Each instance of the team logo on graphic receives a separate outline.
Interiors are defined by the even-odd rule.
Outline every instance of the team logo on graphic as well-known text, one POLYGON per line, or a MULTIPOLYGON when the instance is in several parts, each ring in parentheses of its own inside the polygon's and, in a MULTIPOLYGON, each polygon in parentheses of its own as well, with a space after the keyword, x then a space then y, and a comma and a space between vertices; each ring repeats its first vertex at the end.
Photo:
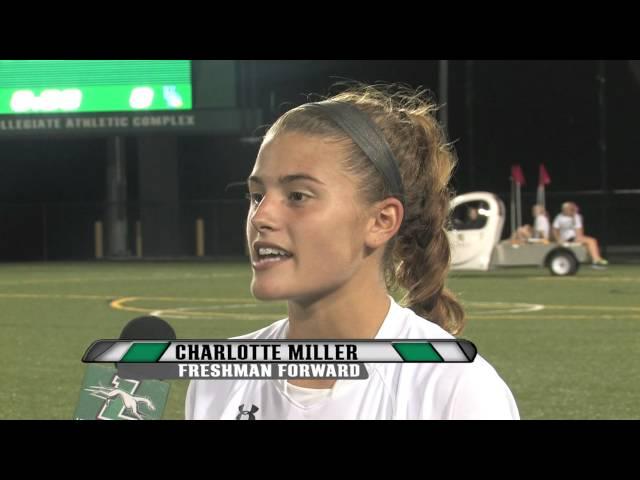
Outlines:
POLYGON ((119 419, 132 420, 144 420, 146 416, 141 410, 141 407, 145 407, 149 411, 157 410, 153 403, 146 397, 134 395, 139 386, 140 382, 135 380, 123 379, 116 375, 112 379, 112 387, 105 387, 101 385, 85 388, 91 395, 105 401, 96 418, 103 420, 115 420, 119 419))
POLYGON ((255 414, 259 409, 260 408, 252 404, 251 409, 249 410, 245 410, 244 408, 244 404, 240 404, 238 408, 239 408, 239 413, 236 417, 236 420, 256 420, 255 414))

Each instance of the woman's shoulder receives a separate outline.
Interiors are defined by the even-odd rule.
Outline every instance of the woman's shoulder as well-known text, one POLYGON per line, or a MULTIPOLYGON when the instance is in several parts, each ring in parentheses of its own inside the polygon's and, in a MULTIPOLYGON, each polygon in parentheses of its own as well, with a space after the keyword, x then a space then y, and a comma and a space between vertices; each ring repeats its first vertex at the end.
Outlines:
POLYGON ((452 339, 455 337, 435 323, 426 318, 420 316, 408 307, 401 306, 393 299, 389 314, 379 332, 376 338, 383 339, 452 339))
MULTIPOLYGON (((510 390, 495 368, 479 352, 471 363, 403 363, 386 365, 386 369, 390 385, 411 385, 409 397, 420 403, 417 399, 424 399, 426 409, 434 409, 436 417, 443 415, 448 418, 465 418, 469 415, 481 418, 518 418, 517 408, 510 390)), ((392 321, 394 328, 387 330, 388 338, 405 339, 443 340, 456 338, 438 325, 418 315, 410 309, 396 304, 392 321)), ((397 393, 402 397, 402 391, 397 393)))
MULTIPOLYGON (((404 309, 410 311, 406 313, 406 317, 401 335, 395 338, 417 338, 431 340, 463 340, 464 336, 457 337, 448 332, 438 325, 425 318, 418 315, 409 309, 404 309)), ((440 364, 448 367, 452 367, 450 372, 454 377, 461 376, 471 376, 484 379, 491 378, 499 378, 498 371, 478 352, 475 357, 473 362, 467 363, 448 363, 440 364)))

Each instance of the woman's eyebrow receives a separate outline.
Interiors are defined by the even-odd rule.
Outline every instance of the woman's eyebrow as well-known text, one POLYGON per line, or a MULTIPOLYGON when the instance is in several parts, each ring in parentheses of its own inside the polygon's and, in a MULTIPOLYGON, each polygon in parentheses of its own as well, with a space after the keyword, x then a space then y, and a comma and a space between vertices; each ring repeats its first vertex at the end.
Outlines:
MULTIPOLYGON (((310 175, 302 173, 296 173, 288 175, 279 177, 278 183, 285 184, 300 180, 308 180, 317 183, 321 185, 325 185, 325 183, 314 177, 310 175)), ((264 186, 264 181, 260 177, 255 175, 250 175, 247 180, 248 183, 256 183, 264 186)))

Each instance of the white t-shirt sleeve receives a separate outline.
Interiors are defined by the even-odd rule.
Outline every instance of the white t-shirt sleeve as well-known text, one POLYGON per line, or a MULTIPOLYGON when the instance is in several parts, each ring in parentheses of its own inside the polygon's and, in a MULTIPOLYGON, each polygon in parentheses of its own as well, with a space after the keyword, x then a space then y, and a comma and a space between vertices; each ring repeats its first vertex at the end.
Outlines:
POLYGON ((582 216, 580 214, 576 214, 574 218, 575 222, 575 226, 574 228, 576 229, 581 228, 579 229, 583 228, 582 216))
POLYGON ((468 369, 459 378, 454 387, 448 410, 447 419, 474 420, 520 420, 519 412, 514 398, 509 388, 492 367, 486 365, 490 368, 468 369))
POLYGON ((560 215, 557 215, 554 219, 553 223, 552 225, 554 229, 560 229, 560 215))

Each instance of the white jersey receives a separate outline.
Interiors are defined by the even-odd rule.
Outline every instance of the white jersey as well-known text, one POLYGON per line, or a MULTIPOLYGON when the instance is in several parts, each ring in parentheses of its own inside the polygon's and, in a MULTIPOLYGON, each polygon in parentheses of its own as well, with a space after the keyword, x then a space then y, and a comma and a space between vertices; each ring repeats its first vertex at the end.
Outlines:
MULTIPOLYGON (((366 363, 368 379, 337 380, 332 389, 311 389, 294 386, 285 380, 191 380, 186 399, 186 419, 389 419, 519 419, 519 413, 511 391, 490 364, 478 354, 473 363, 366 363)), ((420 317, 408 308, 401 307, 391 297, 390 309, 377 335, 376 339, 449 339, 454 337, 438 326, 420 317)), ((246 339, 286 339, 289 319, 284 319, 255 332, 235 338, 246 339)))
POLYGON ((581 215, 577 214, 573 216, 569 216, 561 213, 555 217, 553 224, 553 228, 558 229, 560 234, 561 241, 568 241, 576 238, 577 234, 576 229, 580 229, 583 228, 581 215))
POLYGON ((544 214, 536 216, 534 224, 534 237, 538 238, 539 234, 538 232, 542 232, 542 238, 549 239, 550 228, 550 224, 548 218, 544 214))

